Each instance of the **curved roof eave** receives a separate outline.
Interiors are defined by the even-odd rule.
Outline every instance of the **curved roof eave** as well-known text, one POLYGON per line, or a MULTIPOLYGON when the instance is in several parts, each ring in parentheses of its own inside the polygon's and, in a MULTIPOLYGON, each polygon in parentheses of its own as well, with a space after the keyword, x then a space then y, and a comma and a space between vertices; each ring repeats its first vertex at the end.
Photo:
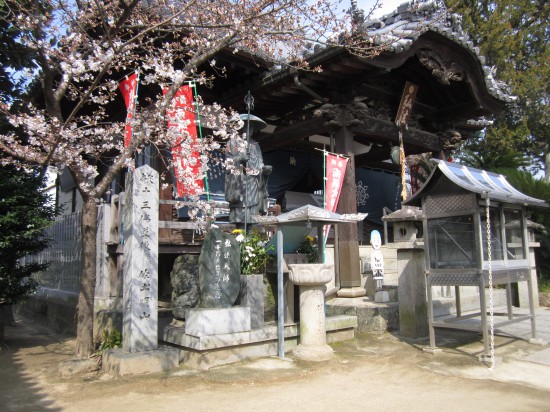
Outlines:
MULTIPOLYGON (((428 41, 435 51, 437 51, 437 42, 431 41, 434 35, 447 40, 456 46, 457 52, 469 58, 470 62, 467 80, 480 106, 491 112, 498 112, 507 104, 514 102, 518 98, 508 93, 506 84, 495 79, 495 70, 485 65, 485 59, 461 26, 461 16, 449 13, 442 1, 435 0, 412 1, 402 4, 397 10, 378 19, 364 22, 361 27, 364 36, 369 38, 375 46, 380 46, 384 50, 376 56, 362 58, 363 62, 374 67, 386 68, 396 68, 400 66, 428 41)), ((335 44, 322 48, 305 58, 311 67, 315 67, 340 56, 348 54, 344 46, 335 44)), ((285 66, 279 66, 266 73, 252 88, 261 88, 282 82, 295 75, 296 69, 285 66)), ((440 45, 442 50, 448 46, 440 45)))
POLYGON ((544 207, 549 207, 545 201, 528 196, 511 186, 503 175, 477 169, 456 163, 453 163, 438 159, 431 159, 437 163, 437 167, 432 172, 430 176, 422 188, 403 204, 408 205, 420 206, 423 194, 427 193, 432 185, 431 182, 436 181, 443 175, 456 185, 467 191, 475 193, 489 199, 506 203, 544 207))
POLYGON ((505 83, 497 80, 495 76, 495 69, 487 66, 484 58, 467 33, 465 33, 461 25, 462 17, 455 13, 449 13, 442 1, 428 0, 420 0, 402 4, 397 10, 378 19, 368 21, 363 24, 361 28, 365 36, 372 39, 376 45, 386 47, 385 54, 391 54, 398 55, 406 52, 414 45, 421 36, 428 32, 433 32, 449 40, 467 51, 477 62, 483 78, 487 92, 496 99, 505 103, 511 103, 518 98, 510 94, 505 83))

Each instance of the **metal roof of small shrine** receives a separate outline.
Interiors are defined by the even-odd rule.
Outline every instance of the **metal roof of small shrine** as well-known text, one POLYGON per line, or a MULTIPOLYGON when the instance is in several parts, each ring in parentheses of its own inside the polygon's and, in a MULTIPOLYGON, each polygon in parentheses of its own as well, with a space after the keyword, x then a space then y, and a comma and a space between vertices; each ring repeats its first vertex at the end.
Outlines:
POLYGON ((421 202, 422 196, 430 192, 431 189, 439 180, 443 176, 447 177, 450 181, 465 190, 482 195, 490 199, 507 203, 527 205, 547 207, 548 205, 545 201, 528 196, 519 191, 512 186, 503 175, 483 170, 476 169, 462 164, 448 162, 443 160, 431 159, 437 162, 437 166, 432 172, 425 184, 409 199, 403 204, 410 205, 420 206, 421 202))
POLYGON ((365 219, 368 213, 348 214, 340 214, 332 212, 328 210, 311 205, 306 205, 285 213, 275 216, 256 216, 255 219, 258 224, 292 224, 308 222, 321 222, 325 224, 350 223, 360 221, 365 219))
POLYGON ((412 206, 402 206, 402 208, 382 217, 382 221, 390 222, 399 221, 422 221, 422 212, 420 208, 412 206))

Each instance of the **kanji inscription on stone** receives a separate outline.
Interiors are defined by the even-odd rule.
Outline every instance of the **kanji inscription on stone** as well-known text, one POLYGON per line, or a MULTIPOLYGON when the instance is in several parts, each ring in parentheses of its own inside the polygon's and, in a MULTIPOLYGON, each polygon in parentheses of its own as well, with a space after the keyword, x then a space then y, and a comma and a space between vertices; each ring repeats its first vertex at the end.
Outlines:
POLYGON ((158 302, 158 227, 159 205, 159 177, 157 172, 149 166, 145 165, 128 174, 126 182, 126 201, 124 207, 124 248, 123 321, 122 348, 129 352, 138 352, 156 349, 158 345, 158 302))
POLYGON ((211 228, 207 234, 204 241, 199 259, 200 307, 205 308, 218 308, 231 307, 235 302, 238 296, 240 289, 240 246, 234 236, 223 232, 217 228, 211 228))

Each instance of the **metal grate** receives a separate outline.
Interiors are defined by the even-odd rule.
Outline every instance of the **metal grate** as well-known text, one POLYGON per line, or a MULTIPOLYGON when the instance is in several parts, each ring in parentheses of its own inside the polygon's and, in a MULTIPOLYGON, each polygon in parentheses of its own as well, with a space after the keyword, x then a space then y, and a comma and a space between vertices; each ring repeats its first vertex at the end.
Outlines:
POLYGON ((457 285, 464 286, 475 286, 479 285, 480 280, 478 274, 472 273, 454 273, 450 274, 446 273, 444 274, 436 274, 430 275, 430 284, 433 286, 453 286, 457 285))
POLYGON ((25 257, 24 263, 37 262, 39 263, 48 262, 50 266, 44 271, 32 276, 39 282, 40 286, 72 292, 78 292, 79 288, 81 269, 81 224, 81 211, 58 217, 53 225, 47 229, 46 233, 51 240, 50 247, 37 255, 25 257))
POLYGON ((431 216, 463 211, 464 212, 473 212, 476 207, 476 201, 475 194, 469 194, 437 196, 428 196, 423 204, 423 209, 426 216, 431 216))
POLYGON ((429 259, 431 269, 468 269, 477 267, 475 248, 475 237, 473 220, 473 216, 468 215, 433 219, 428 219, 427 224, 428 227, 429 259))

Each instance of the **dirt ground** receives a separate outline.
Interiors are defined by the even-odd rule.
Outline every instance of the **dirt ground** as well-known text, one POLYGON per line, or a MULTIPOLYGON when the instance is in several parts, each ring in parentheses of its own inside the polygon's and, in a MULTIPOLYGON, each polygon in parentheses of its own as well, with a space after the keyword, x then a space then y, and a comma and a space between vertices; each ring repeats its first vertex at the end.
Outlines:
MULTIPOLYGON (((97 372, 62 377, 59 367, 74 356, 75 343, 73 339, 60 336, 27 319, 17 318, 18 326, 6 328, 6 337, 0 351, 0 411, 238 411, 282 411, 293 410, 326 411, 483 411, 550 411, 550 367, 511 360, 500 362, 492 372, 475 357, 482 351, 479 336, 472 335, 464 342, 464 335, 451 332, 443 337, 445 348, 441 354, 433 355, 421 351, 426 342, 406 342, 391 334, 382 335, 358 334, 356 340, 334 345, 335 355, 331 361, 318 363, 301 362, 293 359, 263 358, 203 371, 198 371, 183 367, 164 373, 116 378, 97 372)), ((507 337, 497 337, 498 355, 533 351, 532 347, 523 341, 507 337)))

